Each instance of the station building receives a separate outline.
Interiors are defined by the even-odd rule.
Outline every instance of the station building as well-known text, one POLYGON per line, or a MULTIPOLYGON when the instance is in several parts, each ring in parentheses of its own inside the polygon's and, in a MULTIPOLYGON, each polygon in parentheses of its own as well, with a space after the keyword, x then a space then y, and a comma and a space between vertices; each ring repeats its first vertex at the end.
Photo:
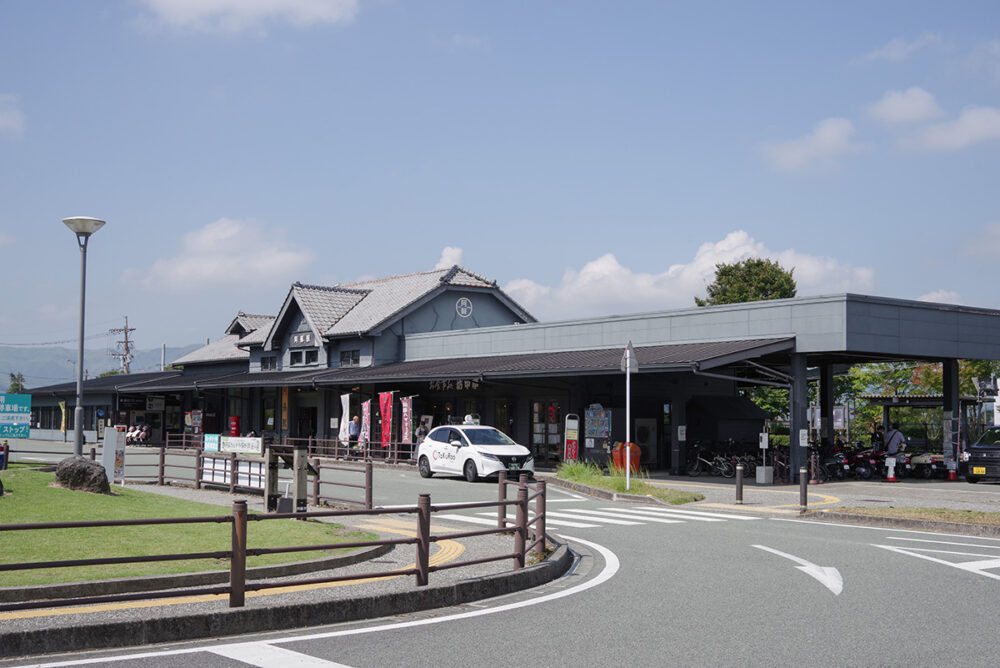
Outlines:
MULTIPOLYGON (((360 413, 362 403, 371 399, 372 439, 379 447, 379 394, 389 392, 412 401, 412 419, 405 425, 394 410, 392 434, 397 441, 422 418, 439 425, 474 415, 481 423, 496 426, 530 448, 541 466, 569 457, 603 462, 608 444, 625 439, 625 379, 620 363, 627 343, 633 344, 639 369, 631 378, 630 434, 641 450, 642 464, 651 469, 682 470, 689 445, 755 441, 765 415, 738 393, 749 384, 789 387, 793 468, 805 458, 798 439, 806 427, 807 387, 811 377, 819 382, 823 438, 832 437, 832 377, 850 364, 897 360, 941 362, 944 370, 944 417, 959 417, 958 359, 1000 359, 1000 311, 852 294, 829 295, 543 323, 537 321, 492 281, 458 266, 442 269, 332 286, 292 285, 275 315, 236 313, 221 338, 173 362, 174 371, 92 379, 84 384, 86 438, 94 441, 107 424, 150 424, 154 443, 162 443, 168 434, 251 432, 270 438, 337 439, 342 421, 360 413), (576 449, 567 452, 567 418, 580 418, 576 449)), ((75 383, 33 389, 33 438, 64 438, 54 424, 59 402, 74 403, 75 383)))

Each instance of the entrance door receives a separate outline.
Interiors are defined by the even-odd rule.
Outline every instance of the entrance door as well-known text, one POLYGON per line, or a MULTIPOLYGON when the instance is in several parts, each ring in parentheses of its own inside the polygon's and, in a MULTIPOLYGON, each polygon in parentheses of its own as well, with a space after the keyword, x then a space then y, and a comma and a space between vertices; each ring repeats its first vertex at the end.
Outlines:
POLYGON ((635 418, 635 443, 641 450, 641 457, 640 462, 642 465, 649 466, 657 460, 656 454, 657 442, 657 420, 654 418, 635 418))
POLYGON ((295 436, 301 438, 305 438, 316 435, 317 409, 314 405, 305 407, 299 407, 296 411, 296 427, 295 436))

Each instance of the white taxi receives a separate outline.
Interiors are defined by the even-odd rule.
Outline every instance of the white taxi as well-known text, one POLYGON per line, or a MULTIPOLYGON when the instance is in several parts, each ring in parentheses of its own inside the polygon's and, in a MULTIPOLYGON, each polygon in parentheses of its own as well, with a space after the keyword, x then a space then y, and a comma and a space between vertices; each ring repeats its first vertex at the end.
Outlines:
POLYGON ((418 469, 421 477, 428 478, 435 473, 462 475, 471 483, 482 477, 496 476, 502 470, 516 477, 522 472, 534 475, 534 462, 530 451, 494 427, 475 425, 447 425, 437 427, 429 432, 418 448, 418 469))

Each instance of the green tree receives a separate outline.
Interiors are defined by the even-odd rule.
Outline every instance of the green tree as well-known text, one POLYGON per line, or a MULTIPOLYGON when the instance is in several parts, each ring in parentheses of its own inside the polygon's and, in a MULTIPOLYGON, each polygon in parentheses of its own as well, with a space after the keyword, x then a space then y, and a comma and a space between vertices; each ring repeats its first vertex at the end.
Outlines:
MULTIPOLYGON (((733 264, 717 263, 714 283, 707 286, 707 299, 694 297, 696 304, 702 306, 795 297, 796 291, 792 270, 786 271, 777 262, 759 258, 752 258, 733 264)), ((743 390, 743 394, 769 415, 772 419, 787 415, 789 403, 789 390, 777 387, 756 385, 743 390)))
POLYGON ((123 371, 120 369, 113 369, 102 373, 97 376, 99 378, 109 377, 112 376, 123 375, 123 371))
POLYGON ((9 374, 10 378, 8 393, 20 393, 24 391, 23 378, 23 374, 19 372, 16 373, 12 372, 9 374))
POLYGON ((796 286, 793 276, 794 269, 786 271, 775 261, 759 258, 750 258, 734 264, 721 263, 716 265, 715 281, 707 286, 707 299, 693 297, 697 306, 703 306, 788 298, 794 297, 796 293, 796 286))

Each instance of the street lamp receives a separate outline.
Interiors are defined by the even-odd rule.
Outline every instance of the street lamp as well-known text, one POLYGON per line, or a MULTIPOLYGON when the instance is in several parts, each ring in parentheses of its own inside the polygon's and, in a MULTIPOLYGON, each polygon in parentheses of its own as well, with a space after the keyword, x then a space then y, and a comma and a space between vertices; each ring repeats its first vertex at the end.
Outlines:
POLYGON ((86 253, 89 237, 97 231, 104 225, 105 221, 90 217, 69 217, 61 221, 76 235, 81 254, 80 307, 78 353, 76 368, 76 401, 74 415, 74 455, 82 455, 83 443, 83 423, 82 386, 84 346, 85 296, 86 272, 86 253))

